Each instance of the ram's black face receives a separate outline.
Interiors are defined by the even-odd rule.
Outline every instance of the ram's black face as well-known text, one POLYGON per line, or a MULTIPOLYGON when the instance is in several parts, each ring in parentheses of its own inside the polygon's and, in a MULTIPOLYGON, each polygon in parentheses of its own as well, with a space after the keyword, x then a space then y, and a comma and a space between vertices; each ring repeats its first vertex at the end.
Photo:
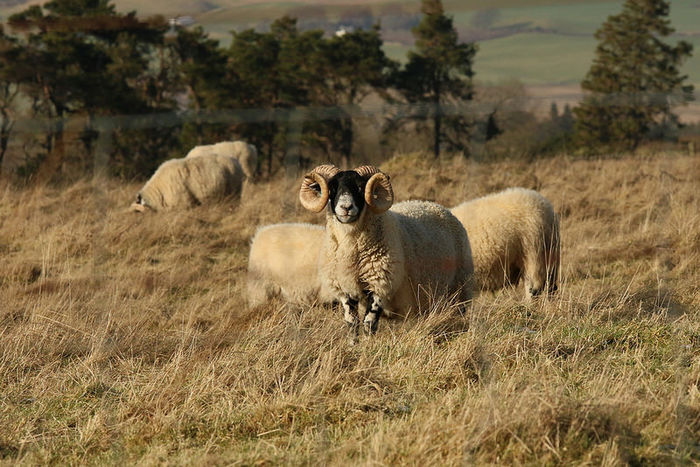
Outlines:
POLYGON ((337 174, 328 182, 329 192, 329 201, 330 207, 337 220, 342 223, 353 223, 358 219, 366 204, 364 196, 365 188, 367 181, 355 171, 342 171, 337 174))

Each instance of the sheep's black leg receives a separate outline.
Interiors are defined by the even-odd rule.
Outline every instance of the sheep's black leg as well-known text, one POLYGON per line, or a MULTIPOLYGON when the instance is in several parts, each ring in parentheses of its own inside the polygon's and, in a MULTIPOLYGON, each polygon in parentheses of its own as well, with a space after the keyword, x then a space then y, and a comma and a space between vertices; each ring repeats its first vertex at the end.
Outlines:
POLYGON ((366 331, 371 334, 376 333, 378 327, 379 317, 381 316, 383 309, 383 305, 382 301, 378 296, 371 292, 367 293, 368 306, 363 323, 366 331))
POLYGON ((353 335, 357 335, 359 329, 358 306, 358 300, 354 299, 350 296, 346 296, 341 299, 341 303, 343 307, 344 311, 344 319, 349 329, 353 335))

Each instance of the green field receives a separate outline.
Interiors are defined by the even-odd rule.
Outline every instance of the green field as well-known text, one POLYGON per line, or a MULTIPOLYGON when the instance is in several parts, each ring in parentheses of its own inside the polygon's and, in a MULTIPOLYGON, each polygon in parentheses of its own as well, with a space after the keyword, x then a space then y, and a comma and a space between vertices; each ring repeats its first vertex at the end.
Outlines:
MULTIPOLYGON (((538 1, 524 2, 502 1, 490 4, 488 15, 473 2, 445 2, 446 10, 454 17, 455 25, 463 37, 478 28, 494 32, 509 30, 511 34, 479 41, 479 51, 475 63, 476 77, 483 82, 495 82, 517 79, 528 85, 569 84, 580 82, 590 65, 596 45, 593 35, 609 15, 617 13, 622 2, 554 2, 538 1), (482 23, 485 16, 487 23, 482 23)), ((238 7, 222 7, 196 17, 210 33, 225 44, 230 40, 229 30, 255 26, 262 21, 276 18, 289 11, 301 11, 299 2, 250 2, 238 7)), ((694 44, 696 51, 700 49, 700 26, 697 19, 700 14, 700 1, 672 1, 671 21, 677 32, 672 41, 685 40, 694 44)), ((397 60, 403 60, 413 44, 388 41, 385 48, 388 55, 397 60)), ((700 85, 700 60, 690 60, 682 69, 696 86, 700 85)), ((335 20, 340 12, 347 8, 347 3, 326 6, 325 13, 330 20, 335 20)), ((389 2, 374 2, 371 9, 377 14, 378 6, 389 2)))
MULTIPOLYGON (((517 79, 527 85, 554 85, 580 83, 590 65, 596 44, 593 34, 609 15, 619 12, 622 2, 618 1, 502 0, 489 3, 486 11, 481 2, 444 0, 445 8, 454 18, 456 26, 463 38, 476 35, 479 48, 475 63, 476 78, 482 82, 499 82, 517 79)), ((417 11, 420 1, 410 2, 381 1, 366 3, 351 0, 316 2, 305 1, 269 2, 254 0, 195 0, 157 1, 145 3, 134 0, 118 0, 114 2, 121 11, 136 10, 143 15, 162 14, 166 16, 191 15, 215 38, 225 46, 231 40, 230 31, 256 27, 288 13, 318 20, 337 21, 341 15, 358 8, 368 9, 386 24, 389 11, 403 11, 405 15, 417 11)), ((671 23, 676 29, 675 41, 683 39, 694 44, 697 56, 700 45, 700 0, 671 1, 671 23)), ((387 40, 386 53, 396 60, 405 60, 407 51, 411 48, 410 35, 404 31, 402 42, 387 40)), ((689 76, 689 81, 700 88, 700 61, 696 58, 688 61, 682 70, 689 76)), ((5 17, 20 6, 0 8, 0 17, 5 17)), ((388 36, 397 31, 387 31, 388 36)))

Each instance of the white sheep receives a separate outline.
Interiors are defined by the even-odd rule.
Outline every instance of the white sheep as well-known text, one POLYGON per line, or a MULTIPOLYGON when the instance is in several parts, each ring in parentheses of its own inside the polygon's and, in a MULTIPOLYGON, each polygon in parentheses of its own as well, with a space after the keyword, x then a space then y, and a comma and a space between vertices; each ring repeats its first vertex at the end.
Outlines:
POLYGON ((132 210, 143 212, 147 209, 158 211, 176 208, 192 207, 213 199, 219 199, 229 196, 239 196, 245 176, 238 161, 230 157, 212 154, 210 155, 170 160, 163 162, 137 195, 136 201, 130 206, 132 210))
POLYGON ((276 224, 260 227, 252 239, 249 256, 247 286, 249 306, 257 306, 274 296, 280 295, 287 301, 297 305, 308 305, 314 303, 331 303, 332 299, 321 285, 318 275, 319 252, 326 230, 321 226, 304 223, 292 223, 290 224, 276 224))
POLYGON ((463 224, 469 236, 473 258, 476 285, 483 290, 496 290, 510 284, 517 284, 520 279, 524 279, 526 294, 530 297, 538 295, 545 290, 550 293, 556 292, 560 259, 560 245, 559 222, 550 202, 538 192, 522 188, 511 188, 503 191, 465 202, 450 210, 463 224))
POLYGON ((253 144, 248 144, 242 141, 226 141, 208 145, 202 145, 196 146, 190 150, 186 157, 193 157, 201 155, 216 154, 233 157, 240 163, 244 173, 249 180, 254 180, 257 165, 258 153, 256 148, 253 144))
POLYGON ((471 298, 473 268, 468 237, 462 225, 446 208, 434 203, 422 201, 408 201, 393 205, 393 191, 388 176, 375 167, 364 166, 348 171, 341 171, 333 165, 321 165, 306 175, 300 189, 300 201, 305 208, 314 212, 321 212, 327 204, 326 229, 319 264, 321 281, 332 297, 343 305, 344 318, 355 334, 359 327, 358 304, 362 303, 366 310, 363 322, 369 332, 374 334, 382 311, 404 314, 427 305, 430 298, 445 295, 465 301, 471 298))

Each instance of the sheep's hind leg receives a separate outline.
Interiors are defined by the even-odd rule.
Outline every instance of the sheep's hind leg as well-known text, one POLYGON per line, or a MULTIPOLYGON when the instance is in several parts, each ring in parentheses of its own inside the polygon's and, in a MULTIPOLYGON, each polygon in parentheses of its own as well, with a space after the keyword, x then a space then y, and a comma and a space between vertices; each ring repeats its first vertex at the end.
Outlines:
POLYGON ((383 304, 381 299, 376 295, 370 292, 367 294, 368 308, 363 320, 364 328, 369 334, 375 334, 378 327, 379 318, 383 311, 383 304))
POLYGON ((350 331, 351 335, 351 339, 355 339, 359 332, 359 328, 358 305, 359 301, 349 296, 345 296, 341 298, 341 303, 343 307, 344 311, 344 319, 350 331))

